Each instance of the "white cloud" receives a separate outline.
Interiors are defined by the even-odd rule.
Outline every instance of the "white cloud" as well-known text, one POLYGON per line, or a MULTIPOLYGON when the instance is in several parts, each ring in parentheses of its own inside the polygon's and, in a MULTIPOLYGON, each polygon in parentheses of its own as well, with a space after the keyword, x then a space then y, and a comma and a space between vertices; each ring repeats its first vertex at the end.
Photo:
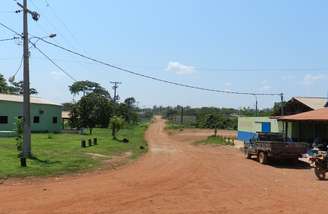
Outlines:
POLYGON ((169 71, 176 73, 178 75, 187 75, 191 74, 195 72, 195 68, 192 66, 185 65, 178 62, 171 62, 173 61, 169 62, 167 67, 166 70, 169 71))
POLYGON ((314 74, 306 74, 303 79, 302 84, 305 85, 311 85, 318 81, 320 81, 326 79, 327 76, 322 74, 312 75, 314 74))

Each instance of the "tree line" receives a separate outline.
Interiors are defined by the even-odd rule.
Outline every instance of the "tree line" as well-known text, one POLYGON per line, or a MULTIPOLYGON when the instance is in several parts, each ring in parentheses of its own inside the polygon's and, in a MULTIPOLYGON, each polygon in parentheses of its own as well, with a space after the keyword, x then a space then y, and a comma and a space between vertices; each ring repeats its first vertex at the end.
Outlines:
POLYGON ((276 107, 270 110, 270 108, 258 110, 257 113, 255 109, 249 108, 240 108, 242 109, 227 108, 207 107, 197 108, 177 106, 173 107, 154 106, 151 110, 153 114, 160 115, 167 119, 177 123, 180 121, 184 123, 183 125, 192 127, 201 128, 221 129, 225 129, 236 130, 238 125, 238 116, 271 116, 275 114, 275 109, 276 111, 280 108, 276 107), (186 121, 181 120, 182 115, 187 118, 187 117, 191 117, 194 119, 186 121))

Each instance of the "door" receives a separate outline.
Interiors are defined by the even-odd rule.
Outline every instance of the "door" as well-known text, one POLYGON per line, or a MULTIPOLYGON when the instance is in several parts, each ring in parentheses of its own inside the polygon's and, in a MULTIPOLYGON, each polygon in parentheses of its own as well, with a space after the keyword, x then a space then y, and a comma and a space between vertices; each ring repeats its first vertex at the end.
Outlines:
POLYGON ((271 131, 271 123, 269 122, 263 122, 262 125, 262 132, 265 133, 270 133, 271 131))

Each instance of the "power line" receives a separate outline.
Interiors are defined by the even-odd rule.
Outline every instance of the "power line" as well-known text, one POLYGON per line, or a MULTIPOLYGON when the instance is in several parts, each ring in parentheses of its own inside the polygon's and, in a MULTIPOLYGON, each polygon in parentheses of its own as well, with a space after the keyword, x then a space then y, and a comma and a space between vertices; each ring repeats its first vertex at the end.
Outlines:
POLYGON ((9 41, 15 40, 20 38, 18 37, 11 37, 13 38, 1 39, 0 38, 0 42, 9 41))
POLYGON ((15 34, 20 36, 21 37, 23 36, 16 31, 4 24, 0 22, 0 24, 1 26, 15 34))
MULTIPOLYGON (((77 81, 74 77, 67 72, 53 60, 45 53, 33 43, 30 40, 29 43, 45 57, 55 66, 60 70, 67 76, 72 80, 75 82, 77 81)), ((8 30, 22 37, 21 33, 20 35, 19 33, 8 26, 0 22, 1 27, 2 26, 8 30)), ((35 37, 43 41, 47 41, 39 37, 35 37)))
POLYGON ((36 50, 37 50, 46 58, 56 67, 60 70, 68 77, 74 82, 77 82, 77 80, 71 75, 60 66, 53 60, 44 52, 34 44, 35 43, 30 42, 36 50))
MULTIPOLYGON (((105 62, 85 55, 64 47, 54 43, 48 41, 40 37, 35 37, 37 38, 41 41, 47 44, 51 45, 55 47, 63 50, 70 53, 92 61, 123 72, 148 79, 173 85, 199 90, 212 92, 230 94, 242 95, 263 96, 281 96, 284 94, 280 93, 262 93, 244 92, 225 90, 212 89, 203 87, 186 84, 167 80, 158 78, 153 76, 147 75, 140 73, 127 69, 117 66, 105 62)), ((38 48, 35 46, 36 49, 58 68, 62 71, 73 80, 76 81, 75 78, 70 75, 63 69, 59 66, 48 56, 38 48)), ((16 31, 7 26, 0 22, 0 25, 13 32, 19 35, 16 31)))
POLYGON ((38 38, 43 42, 63 50, 72 54, 77 55, 81 57, 89 60, 106 66, 127 73, 137 76, 152 80, 169 84, 188 88, 200 90, 213 92, 230 94, 245 95, 251 95, 256 96, 254 95, 263 96, 281 96, 281 93, 260 93, 244 92, 221 90, 207 88, 181 83, 175 82, 163 79, 158 78, 153 76, 147 75, 140 73, 127 69, 117 66, 113 65, 103 61, 93 58, 77 52, 48 41, 41 38, 38 38))

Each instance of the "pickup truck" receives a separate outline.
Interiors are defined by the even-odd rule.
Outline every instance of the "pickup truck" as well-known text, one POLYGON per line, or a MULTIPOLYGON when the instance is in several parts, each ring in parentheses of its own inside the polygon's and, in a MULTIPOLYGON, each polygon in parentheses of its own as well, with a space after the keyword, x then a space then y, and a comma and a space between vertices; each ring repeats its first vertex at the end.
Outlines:
POLYGON ((257 156, 257 160, 262 164, 266 164, 269 160, 273 159, 282 160, 288 160, 297 161, 299 157, 306 153, 308 148, 307 144, 297 142, 297 143, 289 141, 284 140, 283 134, 279 133, 257 133, 257 135, 247 142, 244 142, 244 150, 245 158, 249 159, 253 156, 257 156))

